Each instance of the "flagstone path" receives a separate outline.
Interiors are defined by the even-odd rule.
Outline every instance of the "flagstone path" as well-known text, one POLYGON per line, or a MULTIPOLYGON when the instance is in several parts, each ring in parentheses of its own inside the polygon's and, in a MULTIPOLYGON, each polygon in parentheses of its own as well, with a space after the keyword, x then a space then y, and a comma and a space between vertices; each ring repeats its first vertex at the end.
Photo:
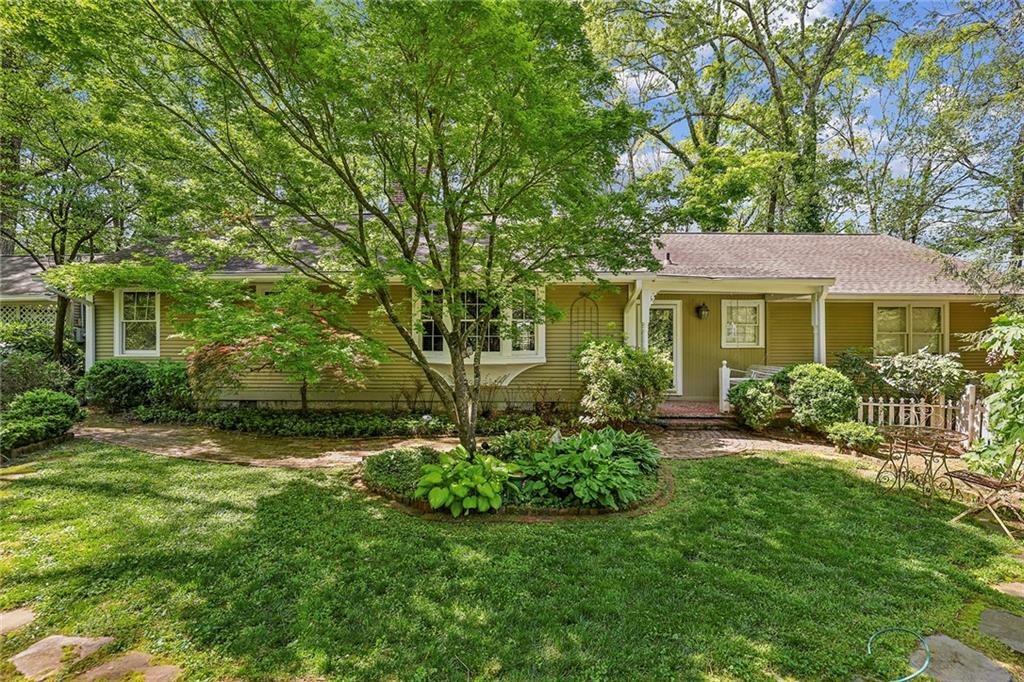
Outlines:
MULTIPOLYGON (((9 659, 17 671, 28 680, 39 682, 50 677, 96 653, 114 641, 113 637, 77 637, 55 634, 38 641, 9 659)), ((141 680, 145 682, 172 682, 181 676, 181 669, 176 666, 155 664, 149 654, 136 651, 131 651, 95 667, 75 679, 83 682, 133 680, 141 680)), ((0 635, 6 635, 31 623, 36 615, 31 608, 25 607, 0 613, 0 635)))
POLYGON ((0 612, 0 637, 31 623, 35 618, 35 614, 33 609, 29 607, 20 608, 5 612, 0 612))

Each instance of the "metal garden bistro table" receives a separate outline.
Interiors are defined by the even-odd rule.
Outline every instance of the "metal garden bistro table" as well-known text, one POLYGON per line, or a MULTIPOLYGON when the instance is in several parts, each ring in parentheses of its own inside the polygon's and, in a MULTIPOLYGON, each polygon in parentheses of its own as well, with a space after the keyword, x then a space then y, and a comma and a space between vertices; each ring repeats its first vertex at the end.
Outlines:
POLYGON ((962 456, 964 435, 958 432, 939 428, 908 426, 889 426, 882 430, 888 444, 887 458, 876 475, 876 482, 890 489, 901 490, 909 484, 915 486, 927 497, 941 495, 951 499, 956 495, 957 489, 949 467, 950 461, 958 460, 962 456))

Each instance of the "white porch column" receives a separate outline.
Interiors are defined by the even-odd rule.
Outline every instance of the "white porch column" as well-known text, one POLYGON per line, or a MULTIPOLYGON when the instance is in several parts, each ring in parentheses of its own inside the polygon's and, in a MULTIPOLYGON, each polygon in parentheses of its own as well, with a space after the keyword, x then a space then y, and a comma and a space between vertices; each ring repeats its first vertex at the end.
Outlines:
POLYGON ((95 362, 96 356, 95 317, 95 309, 92 295, 87 295, 85 301, 85 370, 90 369, 95 362))
POLYGON ((817 292, 812 295, 812 319, 814 343, 814 361, 825 365, 827 358, 826 335, 826 327, 825 300, 827 287, 820 287, 817 292))
POLYGON ((634 348, 638 347, 638 330, 639 326, 638 311, 638 301, 643 289, 643 280, 638 279, 635 284, 633 293, 629 298, 625 306, 623 316, 623 324, 624 340, 625 344, 634 348))
POLYGON ((646 352, 649 348, 649 334, 650 308, 656 293, 652 290, 644 289, 640 295, 640 310, 641 314, 640 335, 640 349, 646 352))

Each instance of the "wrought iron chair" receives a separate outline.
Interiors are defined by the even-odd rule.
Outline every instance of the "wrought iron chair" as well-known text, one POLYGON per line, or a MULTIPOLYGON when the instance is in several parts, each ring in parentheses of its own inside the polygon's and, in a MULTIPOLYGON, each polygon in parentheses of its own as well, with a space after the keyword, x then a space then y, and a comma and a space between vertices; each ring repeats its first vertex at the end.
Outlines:
POLYGON ((965 470, 951 472, 950 476, 963 483, 976 493, 977 499, 974 504, 950 521, 954 522, 987 509, 1002 529, 1012 540, 1016 539, 997 510, 1004 509, 1014 516, 1019 523, 1024 524, 1024 512, 1022 508, 1024 497, 1024 445, 1020 445, 1014 451, 1002 475, 998 478, 965 470))

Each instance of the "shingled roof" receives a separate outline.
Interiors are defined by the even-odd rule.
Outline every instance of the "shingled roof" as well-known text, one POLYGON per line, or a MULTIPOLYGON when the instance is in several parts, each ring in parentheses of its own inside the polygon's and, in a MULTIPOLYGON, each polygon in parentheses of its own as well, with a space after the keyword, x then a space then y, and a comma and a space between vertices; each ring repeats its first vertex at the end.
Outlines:
POLYGON ((834 278, 836 283, 829 288, 829 294, 858 295, 958 295, 975 293, 962 282, 944 273, 939 254, 933 250, 886 235, 842 234, 681 233, 661 235, 664 248, 656 249, 663 266, 658 276, 758 279, 801 279, 834 278))
POLYGON ((38 276, 43 272, 31 256, 23 256, 5 255, 0 257, 0 297, 21 297, 56 298, 53 294, 38 276))

